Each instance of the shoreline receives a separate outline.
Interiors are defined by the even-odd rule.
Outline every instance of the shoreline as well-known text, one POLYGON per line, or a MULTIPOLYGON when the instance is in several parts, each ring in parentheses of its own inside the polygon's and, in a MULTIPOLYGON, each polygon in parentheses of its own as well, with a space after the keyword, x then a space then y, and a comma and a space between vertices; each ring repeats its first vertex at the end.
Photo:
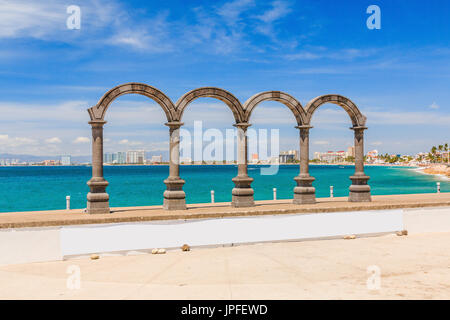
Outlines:
POLYGON ((450 181, 450 167, 446 164, 432 164, 432 165, 421 167, 415 169, 413 170, 417 172, 423 174, 435 176, 445 181, 450 181))

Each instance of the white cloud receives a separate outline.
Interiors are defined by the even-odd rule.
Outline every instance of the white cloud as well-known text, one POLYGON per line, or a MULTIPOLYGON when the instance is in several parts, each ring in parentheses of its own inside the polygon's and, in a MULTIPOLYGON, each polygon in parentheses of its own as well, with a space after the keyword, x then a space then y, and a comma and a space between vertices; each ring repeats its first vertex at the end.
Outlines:
POLYGON ((124 17, 120 20, 116 21, 118 25, 117 30, 108 41, 109 44, 118 45, 122 46, 126 48, 131 48, 139 50, 144 50, 149 53, 156 53, 169 52, 174 50, 174 43, 171 32, 173 27, 167 19, 168 15, 168 12, 163 12, 158 14, 151 19, 138 24, 130 17, 124 17))
POLYGON ((369 111, 363 112, 367 117, 367 121, 368 125, 376 124, 383 125, 418 125, 441 126, 448 126, 450 122, 450 114, 434 112, 395 111, 369 111))
POLYGON ((22 151, 27 150, 27 147, 34 147, 38 145, 38 141, 37 140, 25 137, 11 137, 7 134, 1 134, 0 137, 0 153, 10 153, 23 154, 24 152, 22 151))
POLYGON ((256 5, 254 0, 237 0, 228 2, 221 6, 210 4, 195 6, 185 14, 191 16, 188 20, 183 14, 177 17, 172 14, 169 20, 169 10, 160 10, 143 15, 137 10, 131 10, 130 5, 118 0, 78 0, 74 3, 68 3, 64 0, 31 1, 27 0, 0 0, 0 38, 34 38, 47 41, 55 41, 74 44, 78 47, 97 49, 106 45, 119 46, 125 49, 148 53, 183 52, 189 48, 216 54, 234 54, 247 48, 263 50, 260 43, 252 44, 251 33, 264 33, 275 43, 285 46, 289 41, 278 42, 273 26, 292 11, 287 2, 279 0, 271 2, 271 8, 263 12, 256 5), (69 16, 66 11, 69 4, 77 4, 81 9, 81 30, 67 30, 66 21, 69 16))
POLYGON ((76 144, 82 144, 91 142, 89 141, 91 140, 87 137, 78 137, 72 142, 76 144))
POLYGON ((127 139, 123 139, 118 142, 119 145, 137 146, 143 145, 143 143, 139 141, 131 141, 127 139))
POLYGON ((262 22, 255 27, 257 31, 275 40, 277 32, 274 29, 274 23, 278 20, 286 16, 292 11, 289 7, 288 2, 278 0, 271 3, 272 8, 264 12, 264 13, 255 17, 262 22))
POLYGON ((285 16, 291 12, 291 10, 288 5, 287 2, 278 0, 273 2, 272 3, 272 9, 268 10, 261 15, 260 14, 257 18, 268 24, 273 22, 285 16))
POLYGON ((294 60, 317 60, 321 59, 344 60, 353 60, 359 58, 363 58, 372 56, 379 53, 380 49, 367 48, 359 49, 353 48, 349 48, 334 50, 322 47, 314 48, 308 51, 304 50, 296 53, 284 55, 284 58, 291 61, 294 60))
POLYGON ((330 144, 330 142, 325 140, 315 140, 314 139, 313 144, 320 145, 326 145, 330 144))
POLYGON ((0 0, 0 38, 30 37, 42 39, 47 37, 59 30, 65 29, 66 7, 59 1, 36 2, 19 0, 12 1, 0 0))
POLYGON ((383 144, 381 141, 376 141, 369 143, 374 146, 379 146, 383 144))
POLYGON ((97 37, 97 42, 103 43, 103 38, 98 37, 98 32, 106 28, 113 27, 114 32, 119 26, 118 21, 123 21, 124 11, 118 3, 119 2, 113 0, 109 1, 103 0, 89 1, 91 0, 77 0, 76 3, 71 3, 64 0, 51 0, 41 1, 19 0, 10 1, 8 0, 0 0, 0 38, 35 38, 40 40, 69 42, 74 40, 79 41, 88 41, 97 37), (71 30, 67 29, 66 21, 70 14, 67 13, 67 7, 72 4, 77 4, 81 9, 81 30, 71 30))
POLYGON ((227 23, 233 25, 240 20, 240 18, 241 14, 247 10, 255 5, 254 0, 234 0, 236 1, 232 1, 225 4, 217 10, 218 14, 224 18, 226 22, 227 23))
POLYGON ((56 137, 51 137, 53 138, 49 138, 45 140, 46 143, 53 144, 57 144, 62 143, 62 140, 60 138, 56 137))
POLYGON ((57 121, 86 122, 90 119, 86 111, 89 105, 86 101, 65 101, 60 103, 44 103, 40 104, 28 103, 6 102, 0 102, 0 114, 2 114, 2 120, 6 119, 11 122, 17 122, 30 121, 34 122, 51 121, 57 121))

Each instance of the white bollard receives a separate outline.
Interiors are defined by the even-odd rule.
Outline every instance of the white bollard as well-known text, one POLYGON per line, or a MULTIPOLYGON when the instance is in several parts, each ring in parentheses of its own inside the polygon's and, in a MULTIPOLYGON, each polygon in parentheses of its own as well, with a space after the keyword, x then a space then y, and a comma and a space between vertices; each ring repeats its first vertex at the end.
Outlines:
POLYGON ((273 188, 273 200, 277 200, 277 189, 275 188, 273 188))
POLYGON ((437 187, 437 193, 440 193, 440 182, 438 182, 436 183, 437 187))
POLYGON ((66 196, 66 210, 70 210, 70 196, 66 196))
POLYGON ((332 186, 330 186, 330 198, 333 198, 334 196, 334 192, 333 191, 334 187, 332 186))
POLYGON ((215 201, 214 194, 214 190, 211 190, 211 203, 214 203, 215 201))

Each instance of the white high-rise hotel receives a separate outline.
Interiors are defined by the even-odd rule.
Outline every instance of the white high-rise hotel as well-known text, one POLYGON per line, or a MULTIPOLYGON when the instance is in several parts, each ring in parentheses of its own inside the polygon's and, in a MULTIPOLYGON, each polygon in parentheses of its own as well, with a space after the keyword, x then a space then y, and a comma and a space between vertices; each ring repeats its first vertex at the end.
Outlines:
POLYGON ((109 153, 105 153, 104 156, 104 163, 111 164, 144 164, 146 159, 144 150, 134 150, 125 152, 109 153))
POLYGON ((144 150, 133 150, 131 151, 127 151, 127 163, 130 164, 144 164, 146 159, 144 150))

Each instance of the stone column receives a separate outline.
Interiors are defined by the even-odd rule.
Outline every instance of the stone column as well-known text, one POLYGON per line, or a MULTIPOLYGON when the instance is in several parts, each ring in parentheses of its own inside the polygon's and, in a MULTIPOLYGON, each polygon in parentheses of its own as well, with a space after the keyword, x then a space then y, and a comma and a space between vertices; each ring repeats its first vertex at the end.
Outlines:
POLYGON ((294 197, 293 204, 311 204, 316 202, 315 195, 315 188, 311 185, 315 178, 309 175, 309 130, 313 126, 306 125, 298 126, 296 128, 300 129, 300 175, 294 178, 298 185, 294 189, 294 197))
POLYGON ((107 122, 103 120, 89 121, 92 128, 92 178, 87 183, 90 188, 90 191, 87 196, 87 213, 92 214, 99 214, 110 213, 109 202, 109 196, 106 192, 106 187, 108 186, 108 182, 103 178, 103 125, 107 122))
POLYGON ((354 175, 350 177, 352 184, 349 189, 350 190, 349 195, 348 201, 353 202, 370 202, 371 200, 370 187, 367 183, 370 177, 364 174, 364 131, 367 127, 360 126, 349 128, 354 130, 355 157, 355 171, 354 175))
POLYGON ((185 193, 182 189, 185 182, 184 180, 180 178, 179 172, 180 158, 180 139, 179 130, 183 123, 175 121, 173 122, 165 123, 169 127, 170 137, 169 164, 169 176, 164 182, 166 185, 167 189, 164 193, 163 208, 167 210, 185 210, 186 206, 185 193))
POLYGON ((232 199, 231 206, 236 207, 249 207, 254 206, 254 191, 251 187, 252 180, 254 179, 248 176, 247 165, 248 158, 247 151, 248 153, 247 136, 247 128, 251 125, 247 123, 239 123, 234 125, 237 129, 238 134, 237 135, 238 152, 237 156, 238 166, 238 175, 231 180, 235 183, 235 187, 232 190, 232 199))

